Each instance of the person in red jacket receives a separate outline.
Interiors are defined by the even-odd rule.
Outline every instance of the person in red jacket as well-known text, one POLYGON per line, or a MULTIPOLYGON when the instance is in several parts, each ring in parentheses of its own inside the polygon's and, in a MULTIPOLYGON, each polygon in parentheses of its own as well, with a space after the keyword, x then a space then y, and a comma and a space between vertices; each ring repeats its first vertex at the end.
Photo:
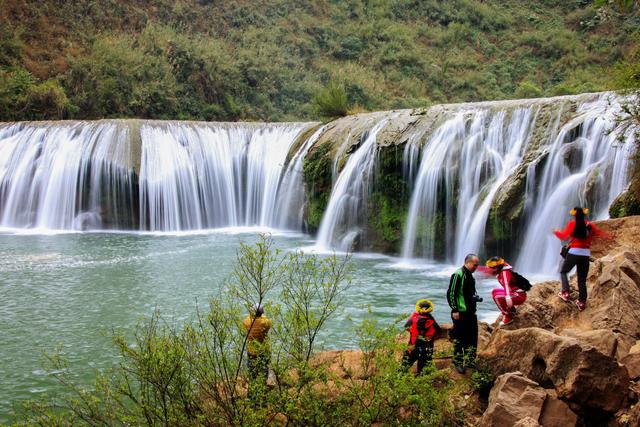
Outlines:
POLYGON ((403 366, 408 369, 417 361, 417 374, 420 374, 424 366, 432 361, 434 342, 435 338, 440 332, 441 328, 430 313, 433 311, 433 303, 429 300, 423 299, 416 303, 416 310, 407 321, 404 327, 410 334, 408 347, 403 358, 403 366))
POLYGON ((577 267, 577 277, 579 293, 578 300, 575 302, 580 312, 586 308, 587 293, 586 280, 588 275, 590 258, 590 248, 594 237, 609 237, 609 234, 599 229, 592 223, 586 220, 585 216, 589 214, 589 210, 581 207, 575 207, 569 212, 575 218, 568 222, 563 230, 554 230, 555 236, 562 240, 570 239, 568 252, 565 258, 560 271, 562 287, 558 297, 568 302, 571 301, 571 297, 569 283, 567 275, 574 267, 577 267))
POLYGON ((492 290, 492 296, 495 303, 503 316, 500 326, 509 325, 513 320, 516 314, 516 306, 524 303, 527 297, 526 292, 518 287, 513 279, 512 268, 502 257, 495 256, 486 261, 486 268, 481 269, 481 271, 495 275, 503 289, 497 288, 492 290))

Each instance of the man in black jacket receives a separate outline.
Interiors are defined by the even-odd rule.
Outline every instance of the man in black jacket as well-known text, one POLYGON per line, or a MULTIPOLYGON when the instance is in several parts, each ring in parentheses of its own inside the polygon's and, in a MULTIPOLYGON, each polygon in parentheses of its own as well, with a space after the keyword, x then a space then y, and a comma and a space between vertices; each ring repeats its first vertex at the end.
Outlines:
POLYGON ((453 322, 454 354, 453 362, 458 373, 464 373, 466 367, 473 367, 475 363, 478 331, 476 309, 477 302, 483 300, 476 294, 475 281, 473 275, 479 264, 479 257, 474 254, 468 254, 465 258, 464 265, 452 274, 447 293, 447 299, 451 309, 451 315, 453 322))

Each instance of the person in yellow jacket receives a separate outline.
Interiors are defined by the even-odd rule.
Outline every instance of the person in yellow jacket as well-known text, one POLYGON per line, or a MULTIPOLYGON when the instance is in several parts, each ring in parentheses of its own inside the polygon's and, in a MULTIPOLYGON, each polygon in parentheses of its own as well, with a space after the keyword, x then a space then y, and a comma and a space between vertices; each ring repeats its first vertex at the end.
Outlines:
POLYGON ((273 322, 265 316, 263 306, 256 305, 251 308, 250 313, 243 321, 243 327, 248 331, 247 344, 247 362, 250 380, 254 381, 260 378, 262 381, 266 382, 268 375, 268 369, 270 358, 270 349, 267 336, 273 322))

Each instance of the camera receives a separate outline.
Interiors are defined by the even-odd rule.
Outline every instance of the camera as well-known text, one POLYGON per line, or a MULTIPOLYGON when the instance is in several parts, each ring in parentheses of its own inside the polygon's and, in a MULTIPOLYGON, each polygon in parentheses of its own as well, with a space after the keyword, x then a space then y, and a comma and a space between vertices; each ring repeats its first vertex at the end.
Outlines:
POLYGON ((476 293, 472 296, 473 301, 478 302, 483 302, 483 298, 479 295, 476 293))

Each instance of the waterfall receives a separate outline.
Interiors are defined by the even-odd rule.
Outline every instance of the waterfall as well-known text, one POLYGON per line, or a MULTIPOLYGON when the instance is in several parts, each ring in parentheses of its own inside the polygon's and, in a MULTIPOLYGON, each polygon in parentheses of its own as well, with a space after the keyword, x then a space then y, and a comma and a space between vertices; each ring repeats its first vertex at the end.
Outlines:
POLYGON ((358 248, 380 248, 374 224, 368 224, 373 203, 379 200, 376 162, 383 147, 403 148, 402 163, 393 179, 408 197, 394 199, 393 228, 406 211, 400 253, 405 260, 443 260, 458 264, 467 252, 485 253, 489 247, 515 259, 519 271, 551 272, 557 269, 559 242, 550 231, 563 226, 573 205, 585 205, 592 209, 592 219, 607 218, 609 205, 628 183, 628 162, 634 149, 633 128, 618 127, 616 117, 622 112, 620 96, 606 93, 554 98, 432 106, 428 109, 373 113, 354 116, 318 128, 309 138, 301 139, 315 123, 260 124, 113 120, 90 122, 33 122, 0 124, 0 228, 48 230, 132 230, 174 232, 230 227, 261 227, 302 231, 306 204, 303 177, 304 158, 322 143, 334 157, 330 165, 333 184, 326 210, 320 222, 316 247, 321 250, 349 251, 358 248))
POLYGON ((634 146, 634 129, 622 129, 616 125, 616 116, 620 111, 619 102, 604 94, 596 100, 579 105, 574 118, 561 127, 549 148, 541 172, 535 167, 530 169, 527 179, 534 182, 539 174, 539 189, 535 192, 527 191, 527 203, 533 207, 517 263, 521 271, 551 273, 557 272, 561 243, 552 233, 553 228, 562 228, 570 218, 568 212, 574 205, 585 206, 591 208, 591 219, 608 219, 608 208, 617 195, 624 189, 628 181, 628 162, 634 146))
POLYGON ((125 228, 132 225, 130 214, 134 199, 133 183, 134 177, 130 171, 128 132, 112 123, 88 123, 61 124, 12 124, 3 126, 0 133, 0 228, 31 228, 47 230, 72 230, 114 228, 125 228))
MULTIPOLYGON (((284 198, 280 191, 298 194, 302 191, 302 180, 282 177, 287 157, 298 136, 313 124, 230 124, 116 120, 96 122, 15 123, 0 125, 0 227, 54 230, 116 229, 162 231, 179 231, 241 226, 277 227, 292 226, 299 231, 299 222, 286 220, 293 216, 299 219, 299 204, 294 216, 279 204, 284 198), (135 166, 139 159, 139 174, 135 166)), ((293 156, 300 170, 299 156, 293 156)))
MULTIPOLYGON (((507 191, 517 202, 508 208, 520 213, 521 230, 512 233, 513 245, 519 255, 516 264, 520 270, 530 272, 553 272, 557 268, 560 243, 551 232, 553 228, 561 228, 568 219, 568 212, 573 205, 590 206, 594 219, 607 219, 609 205, 628 183, 628 161, 633 151, 633 129, 626 129, 623 136, 616 127, 616 115, 621 113, 619 101, 612 93, 566 99, 512 102, 455 105, 445 116, 445 120, 435 127, 420 149, 418 170, 415 180, 405 228, 402 255, 406 260, 443 258, 452 263, 459 263, 468 252, 484 252, 488 217, 497 200, 507 191), (546 121, 540 120, 544 109, 546 121)), ((414 148, 407 145, 404 156, 408 159, 415 158, 414 148)))
POLYGON ((278 194, 278 205, 282 213, 277 228, 293 230, 302 230, 304 219, 305 195, 303 176, 303 170, 304 160, 311 147, 316 143, 327 127, 322 125, 310 138, 306 140, 291 160, 283 176, 278 194))
POLYGON ((278 227, 282 222, 279 217, 289 215, 277 207, 279 184, 284 171, 286 158, 297 137, 307 125, 267 125, 256 128, 244 125, 208 126, 185 124, 170 124, 159 126, 146 125, 141 128, 142 152, 140 175, 140 193, 142 222, 149 231, 177 231, 239 226, 278 227))
POLYGON ((459 111, 435 131, 423 149, 415 188, 411 199, 402 254, 404 259, 416 257, 432 259, 437 256, 435 245, 438 239, 445 239, 444 253, 449 260, 460 260, 466 253, 477 251, 485 234, 485 226, 493 198, 503 182, 511 175, 521 162, 528 143, 531 129, 537 113, 537 107, 515 109, 508 119, 505 111, 490 112, 486 109, 471 109, 459 111), (444 235, 437 230, 444 228, 444 235))
MULTIPOLYGON (((318 233, 316 247, 321 250, 335 249, 345 252, 352 250, 355 240, 360 233, 364 214, 363 209, 366 205, 370 181, 372 174, 377 146, 376 139, 378 132, 384 127, 389 119, 385 118, 377 122, 370 131, 362 136, 363 140, 358 148, 349 158, 336 180, 330 195, 329 202, 321 222, 318 233)), ((347 148, 341 148, 341 152, 345 152, 347 148)))

